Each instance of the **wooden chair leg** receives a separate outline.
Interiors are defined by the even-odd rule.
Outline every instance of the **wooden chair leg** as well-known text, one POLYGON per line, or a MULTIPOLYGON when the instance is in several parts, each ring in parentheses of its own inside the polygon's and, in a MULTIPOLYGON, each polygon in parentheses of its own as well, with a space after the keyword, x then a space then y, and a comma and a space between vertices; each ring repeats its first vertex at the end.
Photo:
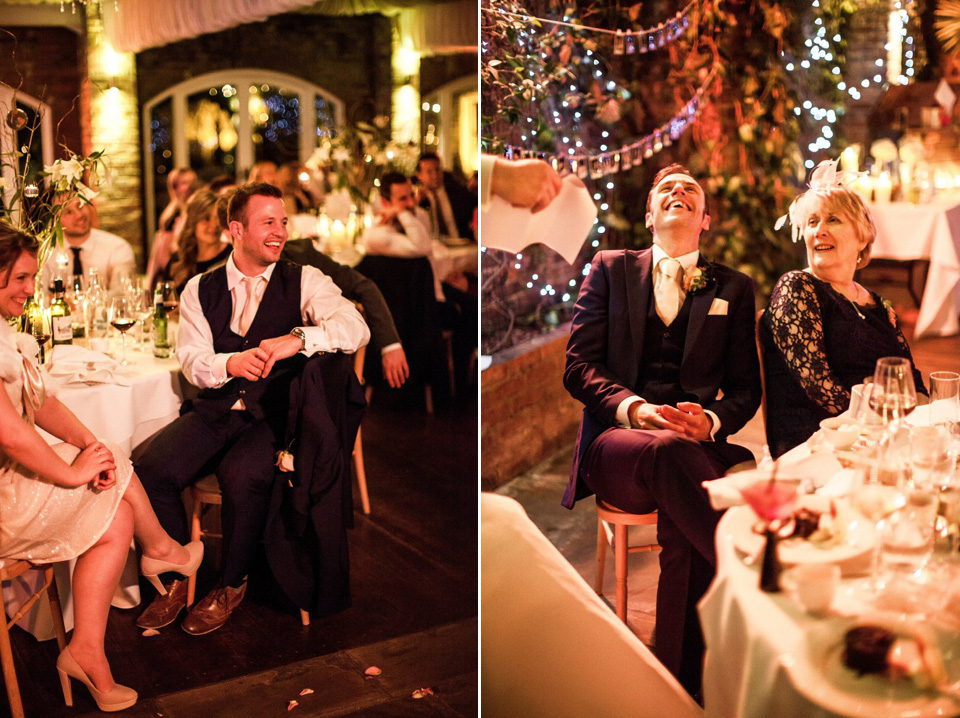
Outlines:
POLYGON ((310 624, 310 616, 308 612, 301 609, 300 613, 302 625, 307 626, 310 624))
MULTIPOLYGON (((191 518, 191 528, 190 537, 191 541, 199 540, 201 536, 202 502, 195 498, 191 518)), ((187 579, 187 607, 192 606, 194 601, 196 588, 196 572, 187 579)))
POLYGON ((5 613, 0 618, 0 664, 2 671, 12 718, 24 718, 24 713, 18 685, 9 636, 9 627, 5 613))
POLYGON ((619 619, 626 623, 627 605, 627 559, 628 555, 627 532, 627 526, 623 524, 615 524, 614 546, 616 585, 616 614, 619 619))
POLYGON ((427 414, 432 415, 434 414, 434 407, 432 393, 432 388, 430 384, 424 384, 425 401, 426 409, 427 414))
POLYGON ((602 520, 598 518, 597 525, 597 572, 595 586, 595 591, 598 595, 602 595, 603 579, 605 567, 605 558, 607 546, 607 542, 602 520))
POLYGON ((358 486, 360 493, 363 512, 366 516, 370 514, 370 504, 367 487, 362 445, 362 428, 358 428, 353 454, 355 468, 358 486))
POLYGON ((63 620, 62 609, 55 577, 53 565, 48 565, 44 570, 45 577, 49 584, 47 591, 47 598, 56 634, 57 643, 61 653, 67 644, 65 625, 63 620))

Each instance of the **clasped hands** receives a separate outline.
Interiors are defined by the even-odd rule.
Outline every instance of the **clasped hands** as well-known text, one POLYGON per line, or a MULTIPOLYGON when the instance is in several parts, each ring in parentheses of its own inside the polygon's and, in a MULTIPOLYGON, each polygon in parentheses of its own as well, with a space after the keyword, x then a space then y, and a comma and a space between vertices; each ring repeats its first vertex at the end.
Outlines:
POLYGON ((679 402, 676 407, 642 402, 636 402, 629 407, 628 414, 631 428, 642 429, 665 429, 672 430, 694 440, 701 441, 709 438, 713 422, 700 405, 693 402, 679 402))
POLYGON ((116 465, 112 452, 102 442, 93 441, 84 447, 71 464, 76 478, 71 486, 81 486, 89 483, 93 489, 106 490, 116 484, 116 465))
POLYGON ((267 377, 277 361, 293 356, 303 348, 301 339, 291 334, 264 340, 256 347, 231 355, 227 361, 226 369, 229 376, 242 378, 254 381, 267 377))

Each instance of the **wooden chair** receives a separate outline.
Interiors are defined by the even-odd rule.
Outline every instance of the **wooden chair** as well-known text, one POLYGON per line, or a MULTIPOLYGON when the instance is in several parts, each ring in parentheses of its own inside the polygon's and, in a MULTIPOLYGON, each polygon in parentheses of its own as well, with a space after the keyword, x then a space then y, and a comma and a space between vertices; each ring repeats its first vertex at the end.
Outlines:
POLYGON ((43 572, 44 582, 19 609, 12 618, 7 619, 5 615, 0 623, 0 662, 11 712, 13 718, 24 718, 24 712, 17 680, 9 634, 9 628, 32 608, 42 595, 46 598, 53 619, 59 651, 63 650, 67 644, 64 622, 52 564, 47 564, 39 567, 25 560, 9 559, 0 559, 0 588, 5 583, 15 579, 31 569, 38 568, 43 572))
MULTIPOLYGON (((363 513, 368 516, 371 510, 366 480, 362 441, 362 425, 358 430, 352 454, 357 482, 360 494, 363 513)), ((364 384, 363 374, 366 350, 366 346, 359 349, 354 355, 354 369, 360 383, 364 384)))
MULTIPOLYGON (((222 534, 202 529, 202 518, 205 506, 215 505, 222 506, 222 495, 216 475, 211 474, 206 476, 191 487, 190 491, 193 501, 193 508, 191 516, 191 527, 190 540, 194 541, 206 536, 213 538, 222 538, 222 534)), ((197 573, 195 573, 187 579, 187 607, 192 606, 195 598, 196 582, 197 573)), ((302 624, 306 627, 310 622, 310 617, 308 612, 301 609, 300 613, 302 624)))
POLYGON ((658 513, 634 514, 623 511, 596 498, 598 520, 597 537, 597 575, 595 587, 596 593, 602 595, 606 551, 607 543, 611 545, 614 553, 616 582, 615 609, 617 617, 626 624, 627 602, 627 562, 628 554, 660 550, 660 546, 656 543, 631 547, 628 542, 628 526, 657 526, 658 513), (612 531, 608 524, 613 526, 612 531))

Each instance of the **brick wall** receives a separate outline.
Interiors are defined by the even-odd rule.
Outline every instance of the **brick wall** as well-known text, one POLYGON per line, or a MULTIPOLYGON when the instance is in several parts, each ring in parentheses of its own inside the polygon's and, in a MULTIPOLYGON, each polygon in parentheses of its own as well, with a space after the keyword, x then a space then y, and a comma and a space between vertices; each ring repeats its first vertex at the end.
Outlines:
POLYGON ((81 48, 83 40, 74 32, 65 28, 43 27, 13 27, 0 34, 0 81, 48 103, 52 109, 58 157, 63 155, 59 145, 65 145, 76 153, 81 152, 81 115, 79 98, 85 62, 81 48))
POLYGON ((143 51, 137 55, 138 94, 141 104, 168 88, 190 78, 219 70, 242 67, 256 67, 295 75, 315 83, 343 100, 349 120, 370 119, 377 114, 390 114, 392 82, 390 19, 380 15, 337 17, 303 14, 283 14, 259 23, 254 23, 143 51))
POLYGON ((561 384, 569 326, 564 326, 545 337, 497 354, 497 362, 481 374, 481 444, 482 448, 481 480, 482 490, 491 490, 540 462, 558 450, 574 441, 583 406, 570 397, 561 384))

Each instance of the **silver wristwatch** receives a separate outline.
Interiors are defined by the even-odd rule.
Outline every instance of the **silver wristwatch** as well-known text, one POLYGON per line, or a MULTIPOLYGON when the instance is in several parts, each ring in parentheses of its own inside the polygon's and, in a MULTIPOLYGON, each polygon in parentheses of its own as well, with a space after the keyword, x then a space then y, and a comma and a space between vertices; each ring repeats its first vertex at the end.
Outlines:
POLYGON ((306 335, 302 328, 296 327, 291 330, 290 334, 300 339, 302 343, 301 350, 302 351, 306 348, 306 335))

